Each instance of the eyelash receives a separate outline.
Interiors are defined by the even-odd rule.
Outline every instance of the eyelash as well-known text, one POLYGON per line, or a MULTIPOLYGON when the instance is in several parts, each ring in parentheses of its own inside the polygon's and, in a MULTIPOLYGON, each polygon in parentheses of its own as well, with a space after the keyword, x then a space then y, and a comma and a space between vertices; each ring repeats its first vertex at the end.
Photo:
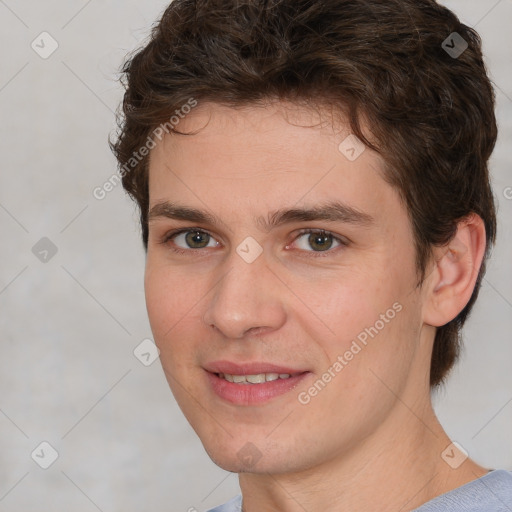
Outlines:
MULTIPOLYGON (((350 244, 345 240, 344 240, 330 232, 322 229, 309 229, 301 229, 293 241, 296 240, 305 234, 317 234, 326 236, 330 236, 335 240, 341 244, 338 247, 324 251, 303 251, 308 253, 312 253, 312 257, 325 257, 331 255, 338 249, 342 249, 348 246, 350 244)), ((160 242, 162 244, 167 244, 173 238, 183 233, 198 232, 206 234, 213 238, 215 238, 209 232, 199 228, 184 228, 172 231, 166 234, 160 242)), ((177 254, 184 255, 189 255, 192 251, 196 252, 200 249, 182 249, 178 247, 171 246, 171 250, 177 254)))

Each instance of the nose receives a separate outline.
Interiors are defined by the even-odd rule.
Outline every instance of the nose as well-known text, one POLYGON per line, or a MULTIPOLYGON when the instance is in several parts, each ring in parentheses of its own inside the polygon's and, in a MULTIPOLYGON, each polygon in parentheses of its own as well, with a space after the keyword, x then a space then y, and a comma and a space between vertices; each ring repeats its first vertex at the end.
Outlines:
POLYGON ((276 276, 274 271, 268 267, 263 253, 251 263, 247 263, 234 250, 224 268, 224 275, 218 281, 207 302, 206 311, 203 317, 206 324, 218 329, 226 338, 235 339, 243 338, 250 331, 254 334, 261 331, 271 331, 279 328, 285 323, 286 313, 283 302, 286 291, 285 287, 276 276))

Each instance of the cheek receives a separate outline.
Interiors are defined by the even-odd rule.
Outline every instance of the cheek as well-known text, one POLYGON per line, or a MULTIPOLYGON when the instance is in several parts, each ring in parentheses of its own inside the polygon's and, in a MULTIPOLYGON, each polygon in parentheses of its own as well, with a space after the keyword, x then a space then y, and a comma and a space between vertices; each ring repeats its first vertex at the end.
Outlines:
POLYGON ((395 401, 395 395, 390 390, 398 392, 406 384, 415 352, 414 332, 415 308, 405 307, 401 301, 390 302, 389 297, 360 295, 356 301, 338 295, 339 305, 336 324, 330 325, 337 335, 323 340, 323 350, 326 356, 324 363, 315 377, 315 381, 297 392, 298 397, 308 422, 311 429, 317 428, 318 422, 326 419, 325 411, 329 411, 330 424, 322 427, 335 432, 341 430, 363 436, 375 428, 383 420, 395 401))
POLYGON ((327 359, 326 364, 333 365, 340 355, 344 362, 343 372, 351 375, 351 379, 360 380, 363 373, 366 375, 371 367, 376 369, 382 367, 392 368, 398 357, 410 357, 414 349, 411 337, 416 320, 417 312, 411 301, 413 299, 405 272, 400 276, 398 272, 379 273, 380 278, 369 273, 362 274, 354 272, 340 283, 330 283, 321 290, 315 290, 313 301, 323 323, 328 329, 329 334, 323 339, 322 344, 327 359), (397 356, 397 351, 401 352, 402 356, 397 356))
POLYGON ((160 362, 172 392, 181 407, 188 408, 187 394, 191 393, 196 394, 193 390, 196 380, 191 378, 192 373, 197 371, 196 355, 197 351, 194 343, 194 333, 200 321, 198 303, 202 295, 195 292, 188 276, 178 275, 170 269, 147 266, 144 280, 147 312, 155 343, 160 350, 160 362))
POLYGON ((146 306, 151 327, 156 343, 160 350, 165 353, 179 332, 183 332, 184 327, 197 311, 198 296, 199 291, 194 289, 194 280, 170 268, 159 267, 148 262, 144 282, 146 306))
POLYGON ((345 275, 341 278, 324 283, 324 286, 311 288, 314 294, 313 306, 319 312, 319 316, 329 328, 334 339, 351 339, 355 337, 367 327, 374 324, 379 318, 380 314, 391 308, 398 295, 392 291, 392 286, 383 279, 377 280, 373 275, 352 271, 349 275, 345 275))
POLYGON ((162 278, 160 273, 153 270, 149 267, 146 267, 144 283, 146 306, 151 327, 157 344, 166 332, 172 325, 172 320, 169 316, 169 311, 174 311, 177 304, 176 296, 173 292, 173 288, 167 279, 162 278))

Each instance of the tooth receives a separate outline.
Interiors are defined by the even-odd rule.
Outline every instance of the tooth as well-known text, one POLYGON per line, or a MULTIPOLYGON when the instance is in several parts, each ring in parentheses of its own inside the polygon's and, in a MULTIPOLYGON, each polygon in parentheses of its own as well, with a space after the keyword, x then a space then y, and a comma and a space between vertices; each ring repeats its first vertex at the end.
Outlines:
POLYGON ((249 375, 234 375, 230 374, 218 373, 219 377, 224 379, 229 382, 241 384, 258 384, 273 381, 279 379, 287 379, 291 377, 291 374, 266 373, 249 375))
POLYGON ((258 374, 256 375, 247 375, 246 378, 247 381, 254 384, 259 383, 264 383, 265 381, 265 374, 258 374))

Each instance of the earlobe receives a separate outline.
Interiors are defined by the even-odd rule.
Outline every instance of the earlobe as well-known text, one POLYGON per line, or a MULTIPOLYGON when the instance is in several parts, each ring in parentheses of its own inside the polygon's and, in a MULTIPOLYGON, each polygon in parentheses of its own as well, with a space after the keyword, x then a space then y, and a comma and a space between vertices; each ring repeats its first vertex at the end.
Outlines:
POLYGON ((428 279, 427 290, 428 290, 424 305, 424 323, 438 327, 446 324, 455 318, 464 308, 471 298, 485 252, 486 242, 485 226, 480 216, 472 214, 459 223, 455 237, 445 246, 434 249, 435 267, 428 279))

